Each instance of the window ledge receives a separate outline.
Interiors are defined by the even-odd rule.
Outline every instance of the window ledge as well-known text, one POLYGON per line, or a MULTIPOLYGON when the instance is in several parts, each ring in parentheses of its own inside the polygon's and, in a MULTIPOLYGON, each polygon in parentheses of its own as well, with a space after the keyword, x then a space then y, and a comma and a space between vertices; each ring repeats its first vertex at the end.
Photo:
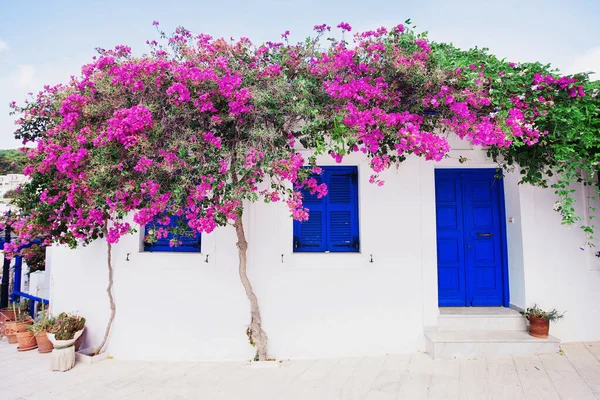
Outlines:
POLYGON ((205 256, 209 254, 210 253, 196 252, 173 252, 153 251, 155 252, 149 251, 139 251, 135 254, 138 255, 181 255, 196 256, 205 256))
POLYGON ((344 255, 349 256, 347 255, 354 256, 359 256, 366 255, 361 252, 293 252, 289 254, 294 256, 299 255, 322 255, 320 256, 327 255, 344 255))

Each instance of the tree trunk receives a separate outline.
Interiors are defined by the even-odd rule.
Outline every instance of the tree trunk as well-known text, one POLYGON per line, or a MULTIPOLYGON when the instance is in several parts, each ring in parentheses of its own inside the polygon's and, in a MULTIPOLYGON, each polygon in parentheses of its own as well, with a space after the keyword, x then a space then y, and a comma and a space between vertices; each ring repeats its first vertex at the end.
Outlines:
POLYGON ((256 356, 259 361, 265 361, 267 358, 267 352, 268 338, 262 327, 262 322, 257 297, 253 290, 252 286, 247 274, 247 252, 248 244, 246 240, 244 230, 241 213, 234 224, 236 231, 238 243, 237 244, 239 257, 239 275, 247 296, 250 302, 251 310, 251 321, 247 331, 250 341, 256 346, 257 352, 256 356))
POLYGON ((115 316, 116 312, 116 308, 113 295, 113 277, 112 254, 112 245, 109 243, 107 243, 107 256, 108 272, 109 272, 107 292, 109 298, 110 308, 110 317, 106 327, 105 334, 103 340, 93 353, 92 355, 96 355, 100 354, 105 345, 106 345, 115 316))

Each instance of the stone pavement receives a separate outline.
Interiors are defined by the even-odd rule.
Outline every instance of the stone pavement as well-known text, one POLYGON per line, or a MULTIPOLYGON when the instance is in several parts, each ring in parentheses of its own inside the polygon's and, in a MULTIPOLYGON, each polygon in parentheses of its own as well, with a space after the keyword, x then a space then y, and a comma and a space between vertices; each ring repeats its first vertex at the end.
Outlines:
POLYGON ((436 360, 422 353, 373 357, 286 361, 278 368, 249 368, 242 362, 135 362, 110 359, 93 365, 78 364, 73 370, 63 373, 49 371, 50 355, 31 351, 23 353, 16 352, 16 345, 8 345, 5 341, 0 343, 0 400, 23 399, 60 400, 77 399, 147 399, 310 400, 359 399, 363 400, 430 399, 544 399, 600 400, 600 342, 563 344, 561 353, 536 356, 470 359, 436 360))

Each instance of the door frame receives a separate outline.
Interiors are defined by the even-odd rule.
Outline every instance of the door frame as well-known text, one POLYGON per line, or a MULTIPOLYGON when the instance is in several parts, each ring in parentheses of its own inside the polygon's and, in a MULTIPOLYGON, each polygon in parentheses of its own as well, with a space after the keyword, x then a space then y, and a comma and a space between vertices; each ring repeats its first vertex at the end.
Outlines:
MULTIPOLYGON (((498 184, 498 204, 499 206, 500 232, 501 262, 502 289, 503 298, 502 303, 503 307, 510 307, 510 299, 508 261, 507 237, 505 197, 504 184, 504 174, 502 179, 496 178, 495 182, 498 184)), ((436 171, 441 170, 460 173, 461 172, 473 172, 487 170, 494 170, 498 172, 498 168, 494 167, 479 167, 475 168, 434 168, 434 201, 437 210, 437 199, 435 189, 436 171)), ((435 226, 436 232, 436 243, 437 241, 437 221, 435 226)), ((437 259, 437 251, 436 254, 436 272, 438 268, 437 259)), ((436 285, 439 297, 439 287, 436 285)))

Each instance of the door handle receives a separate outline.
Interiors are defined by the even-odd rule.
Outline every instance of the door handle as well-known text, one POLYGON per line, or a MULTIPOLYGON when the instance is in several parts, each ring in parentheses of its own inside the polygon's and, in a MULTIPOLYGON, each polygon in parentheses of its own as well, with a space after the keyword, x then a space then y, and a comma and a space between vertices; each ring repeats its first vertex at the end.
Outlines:
POLYGON ((480 237, 490 237, 494 235, 491 233, 477 233, 477 236, 480 237))

